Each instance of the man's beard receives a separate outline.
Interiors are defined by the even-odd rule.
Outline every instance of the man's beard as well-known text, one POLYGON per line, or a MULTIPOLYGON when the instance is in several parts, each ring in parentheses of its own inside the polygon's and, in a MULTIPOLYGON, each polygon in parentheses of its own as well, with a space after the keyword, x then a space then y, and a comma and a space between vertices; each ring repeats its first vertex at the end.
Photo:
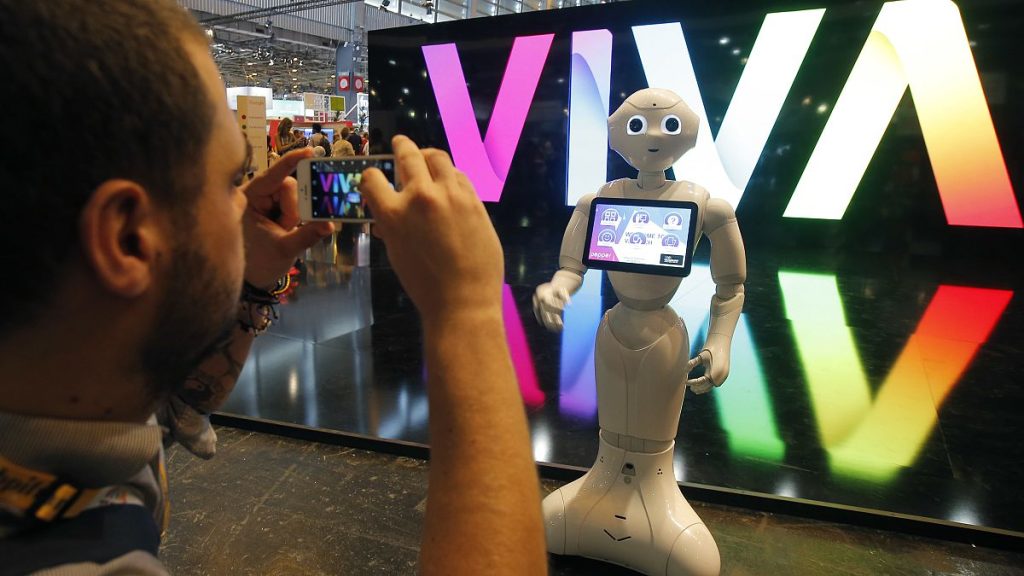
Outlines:
POLYGON ((144 344, 142 351, 142 366, 151 398, 161 402, 181 389, 187 377, 213 352, 228 341, 236 324, 237 305, 242 281, 235 282, 225 278, 212 261, 199 251, 184 242, 173 251, 169 281, 153 332, 144 344))

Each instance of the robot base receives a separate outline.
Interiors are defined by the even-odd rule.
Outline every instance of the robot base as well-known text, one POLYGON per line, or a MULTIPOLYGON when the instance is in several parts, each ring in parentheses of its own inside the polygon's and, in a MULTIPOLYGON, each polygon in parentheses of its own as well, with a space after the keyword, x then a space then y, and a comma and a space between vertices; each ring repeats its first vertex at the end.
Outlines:
POLYGON ((653 576, 715 576, 720 572, 720 555, 713 537, 681 493, 674 477, 672 457, 674 444, 663 452, 648 454, 627 451, 609 444, 602 435, 597 460, 585 476, 548 495, 543 502, 548 549, 550 553, 583 556, 620 565, 653 576))

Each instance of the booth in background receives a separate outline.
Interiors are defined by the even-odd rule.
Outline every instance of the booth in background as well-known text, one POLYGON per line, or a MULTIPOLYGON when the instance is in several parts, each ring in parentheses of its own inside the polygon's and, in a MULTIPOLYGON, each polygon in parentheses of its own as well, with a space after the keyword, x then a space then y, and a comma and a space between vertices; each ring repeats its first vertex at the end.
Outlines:
POLYGON ((236 118, 240 125, 245 138, 252 148, 252 169, 258 172, 268 169, 267 121, 266 112, 266 99, 262 96, 253 96, 237 95, 237 101, 236 118))

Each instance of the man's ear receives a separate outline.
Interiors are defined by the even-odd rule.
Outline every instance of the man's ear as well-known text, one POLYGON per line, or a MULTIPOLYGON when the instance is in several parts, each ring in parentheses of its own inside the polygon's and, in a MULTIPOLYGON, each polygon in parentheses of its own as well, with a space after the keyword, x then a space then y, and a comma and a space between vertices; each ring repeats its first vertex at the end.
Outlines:
POLYGON ((160 226, 162 221, 148 192, 138 183, 120 178, 102 182, 94 191, 81 213, 79 221, 81 248, 86 261, 91 267, 101 285, 117 296, 128 298, 138 297, 151 288, 159 275, 158 268, 168 249, 167 239, 160 226))

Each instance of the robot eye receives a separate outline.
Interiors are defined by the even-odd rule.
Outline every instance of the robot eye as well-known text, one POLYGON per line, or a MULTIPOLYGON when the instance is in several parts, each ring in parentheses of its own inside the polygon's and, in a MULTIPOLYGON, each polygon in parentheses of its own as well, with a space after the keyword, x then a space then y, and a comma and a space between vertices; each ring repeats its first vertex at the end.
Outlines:
POLYGON ((632 135, 642 135, 647 133, 647 121, 645 117, 640 115, 635 115, 630 118, 627 123, 627 134, 632 135))
POLYGON ((681 121, 676 115, 669 115, 662 119, 662 132, 666 134, 673 135, 679 134, 681 131, 681 121))

